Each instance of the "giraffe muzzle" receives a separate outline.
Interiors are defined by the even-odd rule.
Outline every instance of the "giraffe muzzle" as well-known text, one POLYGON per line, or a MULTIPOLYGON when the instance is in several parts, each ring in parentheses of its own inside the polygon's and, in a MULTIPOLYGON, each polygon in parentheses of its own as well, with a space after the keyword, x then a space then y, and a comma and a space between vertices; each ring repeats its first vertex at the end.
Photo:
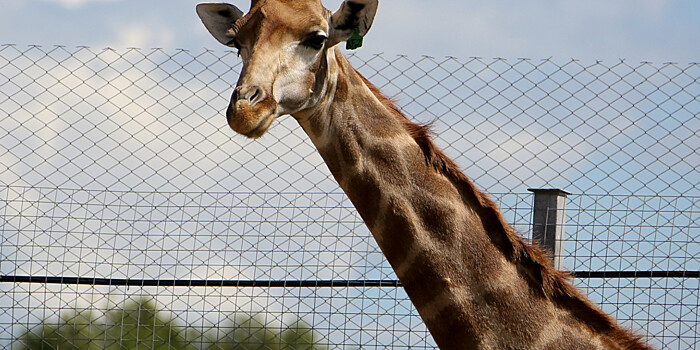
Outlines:
POLYGON ((231 128, 238 133, 250 138, 256 138, 262 136, 267 130, 276 117, 278 107, 276 101, 261 87, 254 85, 242 85, 237 87, 234 91, 226 113, 228 123, 231 128))

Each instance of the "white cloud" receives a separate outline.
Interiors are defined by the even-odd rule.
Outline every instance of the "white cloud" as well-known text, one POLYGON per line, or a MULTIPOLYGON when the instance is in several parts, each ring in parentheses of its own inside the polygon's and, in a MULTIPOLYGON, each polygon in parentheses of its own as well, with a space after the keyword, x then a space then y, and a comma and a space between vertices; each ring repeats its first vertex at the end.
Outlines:
POLYGON ((134 23, 126 25, 116 23, 112 25, 113 29, 116 34, 116 39, 110 42, 105 43, 103 46, 107 47, 122 48, 132 47, 141 48, 164 47, 172 47, 174 43, 175 35, 168 26, 161 26, 156 23, 149 25, 134 23))
POLYGON ((109 2, 120 1, 118 0, 43 0, 45 1, 57 3, 67 8, 76 8, 88 3, 103 2, 109 2))

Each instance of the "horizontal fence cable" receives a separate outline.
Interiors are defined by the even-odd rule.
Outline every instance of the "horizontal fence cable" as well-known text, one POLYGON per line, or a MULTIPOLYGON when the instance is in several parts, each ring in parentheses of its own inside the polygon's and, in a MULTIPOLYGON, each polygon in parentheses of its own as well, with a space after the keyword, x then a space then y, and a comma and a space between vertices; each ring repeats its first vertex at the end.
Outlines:
POLYGON ((0 276, 0 282, 19 283, 69 284, 76 285, 96 285, 119 286, 157 286, 180 287, 305 287, 309 288, 318 287, 401 287, 401 282, 397 280, 210 280, 202 279, 198 280, 184 279, 165 279, 161 280, 157 279, 131 279, 109 278, 77 277, 39 276, 0 276))
MULTIPOLYGON (((110 278, 80 277, 38 276, 0 276, 0 283, 34 283, 80 285, 134 286, 198 287, 304 287, 308 288, 315 287, 402 287, 402 283, 398 280, 218 280, 196 279, 132 279, 110 278)), ((575 271, 570 274, 575 278, 700 278, 700 271, 575 271)))

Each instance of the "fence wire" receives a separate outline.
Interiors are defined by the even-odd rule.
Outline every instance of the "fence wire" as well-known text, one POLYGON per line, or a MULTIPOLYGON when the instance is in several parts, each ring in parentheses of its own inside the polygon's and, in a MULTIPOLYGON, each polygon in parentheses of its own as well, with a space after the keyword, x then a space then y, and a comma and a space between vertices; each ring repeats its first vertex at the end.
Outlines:
MULTIPOLYGON (((0 50, 0 280, 0 347, 36 348, 37 341, 46 347, 129 347, 136 342, 182 348, 309 348, 434 348, 434 343, 401 287, 373 282, 397 280, 347 198, 342 194, 309 140, 290 117, 280 119, 263 139, 252 141, 233 135, 222 117, 241 65, 235 54, 227 51, 105 49, 1 45, 0 50), (29 278, 49 283, 29 283, 11 276, 29 278)), ((433 122, 436 140, 479 186, 493 194, 509 221, 527 236, 530 229, 532 198, 526 187, 558 187, 574 193, 567 205, 564 267, 575 272, 626 271, 688 271, 688 276, 608 278, 590 274, 575 281, 604 309, 663 349, 689 349, 700 345, 698 314, 700 257, 699 192, 700 68, 698 64, 558 61, 554 60, 413 57, 351 54, 351 63, 420 122, 433 122)))

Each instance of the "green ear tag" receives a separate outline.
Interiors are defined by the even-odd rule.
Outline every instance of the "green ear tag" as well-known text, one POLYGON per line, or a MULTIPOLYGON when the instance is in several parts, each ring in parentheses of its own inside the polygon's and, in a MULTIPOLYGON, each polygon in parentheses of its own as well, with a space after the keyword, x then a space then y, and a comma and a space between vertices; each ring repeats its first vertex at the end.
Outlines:
POLYGON ((354 50, 362 46, 363 42, 363 38, 359 33, 359 28, 355 28, 351 37, 347 40, 346 45, 346 49, 350 50, 354 50))

